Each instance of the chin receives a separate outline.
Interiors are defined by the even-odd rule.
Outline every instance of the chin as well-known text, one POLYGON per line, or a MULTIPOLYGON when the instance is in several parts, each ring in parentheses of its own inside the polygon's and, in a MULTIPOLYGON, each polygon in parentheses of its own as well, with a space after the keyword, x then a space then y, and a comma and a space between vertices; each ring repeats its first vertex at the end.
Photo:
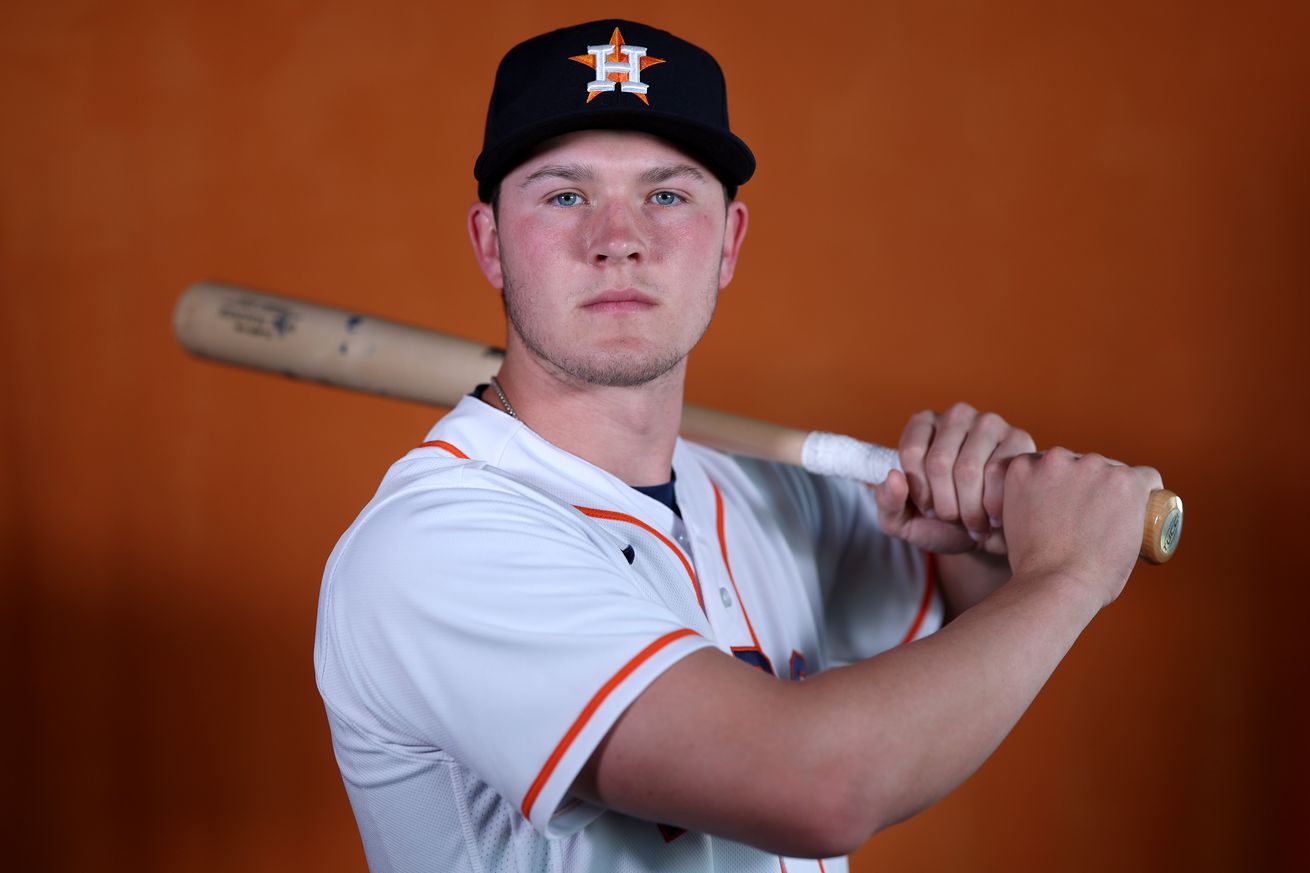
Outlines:
POLYGON ((560 369, 575 380, 586 384, 609 387, 639 387, 654 382, 674 370, 685 357, 685 353, 667 351, 662 353, 648 353, 622 352, 578 358, 569 358, 555 362, 560 369))

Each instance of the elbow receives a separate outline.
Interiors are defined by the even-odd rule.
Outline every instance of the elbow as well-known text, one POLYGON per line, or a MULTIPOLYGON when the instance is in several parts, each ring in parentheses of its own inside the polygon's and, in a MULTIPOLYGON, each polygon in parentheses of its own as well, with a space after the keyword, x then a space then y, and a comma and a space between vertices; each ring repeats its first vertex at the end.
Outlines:
POLYGON ((877 829, 860 809, 834 805, 813 809, 805 822, 798 827, 793 835, 795 844, 785 853, 795 857, 828 858, 849 855, 863 845, 877 829))
MULTIPOLYGON (((833 857, 852 854, 877 834, 912 817, 931 804, 932 800, 925 798, 911 776, 884 756, 878 766, 855 766, 848 756, 836 755, 813 769, 819 776, 811 781, 813 790, 807 800, 813 813, 808 819, 806 831, 808 857, 833 857)), ((861 758, 862 764, 871 765, 880 758, 871 751, 861 758)))
POLYGON ((898 792, 896 788, 878 779, 865 778, 861 779, 847 778, 841 788, 830 793, 813 825, 812 836, 814 840, 812 857, 832 857, 851 854, 880 832, 912 817, 931 804, 918 802, 905 791, 898 792))
POLYGON ((792 819, 786 854, 796 857, 827 858, 849 855, 863 845, 874 833, 894 823, 883 816, 867 787, 845 776, 831 779, 815 779, 812 792, 801 793, 803 810, 792 819))
POLYGON ((856 815, 849 810, 841 810, 828 817, 827 821, 820 824, 812 835, 813 841, 803 856, 817 858, 829 858, 849 855, 861 847, 874 832, 862 816, 856 815))

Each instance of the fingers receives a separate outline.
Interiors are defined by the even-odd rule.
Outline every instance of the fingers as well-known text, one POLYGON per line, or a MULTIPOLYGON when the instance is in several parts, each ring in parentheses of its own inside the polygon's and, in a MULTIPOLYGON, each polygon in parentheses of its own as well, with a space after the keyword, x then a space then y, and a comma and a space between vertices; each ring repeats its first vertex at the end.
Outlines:
POLYGON ((902 468, 908 485, 908 497, 921 513, 931 512, 933 505, 930 488, 924 468, 924 460, 935 431, 936 412, 925 410, 911 416, 903 432, 898 450, 902 468))
POLYGON ((956 488, 955 470, 962 446, 977 416, 977 411, 967 404, 960 403, 953 406, 938 418, 933 439, 924 458, 923 465, 931 493, 932 508, 939 519, 953 522, 960 520, 959 501, 956 488))
POLYGON ((1150 491, 1162 490, 1164 487, 1161 474, 1154 468, 1147 466, 1140 466, 1132 468, 1148 483, 1150 491))
POLYGON ((977 543, 985 542, 1002 521, 1005 472, 1011 457, 1034 450, 1035 446, 1028 433, 1012 427, 995 413, 980 413, 968 404, 961 403, 940 414, 925 410, 911 417, 903 433, 900 448, 901 463, 909 486, 909 500, 926 517, 962 524, 977 543))
POLYGON ((890 536, 900 536, 908 524, 910 512, 910 507, 907 501, 910 491, 905 474, 893 469, 883 482, 874 488, 875 501, 878 511, 878 520, 880 528, 890 536))
POLYGON ((959 403, 942 415, 929 410, 917 413, 910 418, 903 433, 899 449, 901 464, 909 484, 910 499, 921 513, 929 517, 955 521, 959 518, 955 486, 953 480, 955 462, 977 412, 970 405, 959 403))
POLYGON ((926 411, 912 415, 904 429, 899 449, 902 472, 894 472, 875 492, 883 531, 935 553, 981 552, 1010 556, 1012 567, 1019 568, 1012 546, 1019 541, 1025 566, 1066 570, 1104 581, 1111 600, 1122 587, 1136 554, 1127 550, 1140 542, 1142 520, 1150 490, 1162 488, 1159 472, 1147 467, 1132 468, 1097 454, 1078 454, 1059 447, 1037 454, 1031 436, 992 413, 981 413, 963 402, 942 413, 926 411))
MULTIPOLYGON (((959 525, 923 517, 908 500, 910 490, 905 475, 900 471, 893 470, 882 483, 873 489, 878 512, 878 524, 884 533, 907 541, 922 549, 941 554, 963 553, 977 550, 980 546, 967 536, 959 525)), ((1004 540, 991 537, 983 546, 997 554, 1004 554, 1004 540)))
POLYGON ((1031 437, 1027 432, 1012 428, 995 450, 984 468, 982 504, 990 528, 997 529, 1002 527, 1004 499, 1004 485, 1007 470, 1012 460, 1019 456, 1032 454, 1036 447, 1031 437))
POLYGON ((1010 428, 1001 417, 993 413, 986 413, 976 417, 964 440, 954 464, 953 477, 958 506, 958 516, 976 542, 984 542, 992 529, 984 499, 987 471, 989 467, 994 468, 1006 460, 996 456, 1010 428))

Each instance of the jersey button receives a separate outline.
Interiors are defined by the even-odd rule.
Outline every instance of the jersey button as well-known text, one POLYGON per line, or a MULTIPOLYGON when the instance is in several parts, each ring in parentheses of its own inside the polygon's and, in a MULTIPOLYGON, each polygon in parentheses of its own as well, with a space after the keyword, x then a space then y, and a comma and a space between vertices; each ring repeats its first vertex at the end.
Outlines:
POLYGON ((721 601, 724 607, 730 609, 732 606, 732 600, 730 595, 726 588, 722 587, 719 590, 721 601))

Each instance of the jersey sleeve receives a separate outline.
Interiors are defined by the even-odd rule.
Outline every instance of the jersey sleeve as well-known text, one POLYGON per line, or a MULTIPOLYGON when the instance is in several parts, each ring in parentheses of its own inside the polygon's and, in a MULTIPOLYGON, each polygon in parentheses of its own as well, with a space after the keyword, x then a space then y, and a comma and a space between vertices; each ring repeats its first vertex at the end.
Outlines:
POLYGON ((786 531, 794 557, 813 572, 816 581, 810 593, 823 628, 825 667, 853 663, 935 631, 941 626, 943 611, 931 556, 900 540, 885 535, 878 525, 876 502, 870 489, 854 480, 814 475, 800 468, 749 459, 739 459, 742 468, 763 493, 773 496, 780 527, 786 531))
POLYGON ((941 626, 943 612, 932 556, 898 539, 885 535, 878 524, 876 503, 871 490, 860 483, 832 477, 810 476, 815 490, 817 534, 823 569, 821 581, 829 659, 836 664, 853 663, 933 632, 941 626))
MULTIPOLYGON (((568 789, 584 763, 626 707, 667 667, 711 642, 642 589, 619 547, 585 517, 547 495, 487 486, 490 472, 465 469, 444 474, 459 481, 438 488, 412 487, 373 502, 342 539, 329 562, 320 599, 316 667, 324 700, 332 715, 395 756, 450 755, 520 809, 537 829, 551 836, 566 834, 588 823, 600 811, 583 803, 565 802, 568 789)), ((347 778, 369 779, 369 773, 350 774, 342 761, 347 778)))

